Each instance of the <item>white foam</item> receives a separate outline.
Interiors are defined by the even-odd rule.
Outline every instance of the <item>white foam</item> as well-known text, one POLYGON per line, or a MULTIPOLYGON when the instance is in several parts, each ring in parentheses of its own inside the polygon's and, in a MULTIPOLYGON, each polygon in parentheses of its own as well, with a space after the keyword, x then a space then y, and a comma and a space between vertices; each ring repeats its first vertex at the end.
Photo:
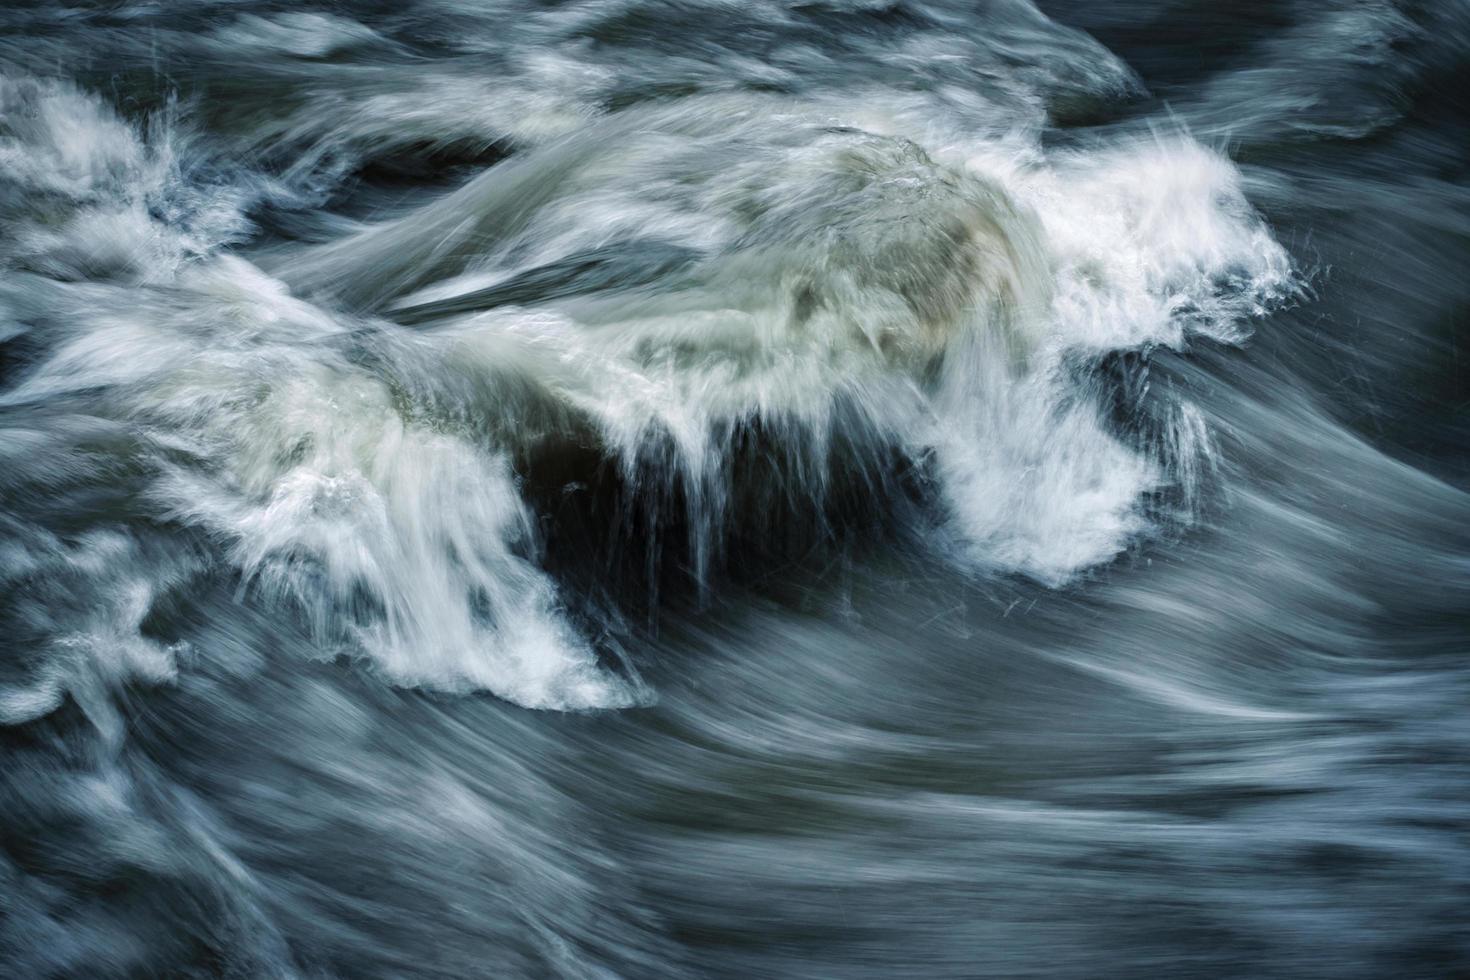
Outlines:
POLYGON ((140 401, 150 419, 212 462, 208 467, 170 465, 154 492, 170 518, 201 526, 222 537, 247 589, 305 612, 324 652, 360 656, 393 682, 456 691, 483 689, 529 707, 578 708, 628 705, 638 699, 634 689, 601 671, 590 648, 564 623, 551 584, 533 562, 536 534, 504 459, 464 434, 408 420, 385 381, 325 350, 288 341, 324 328, 320 314, 299 318, 310 307, 253 284, 260 274, 242 263, 234 267, 245 278, 232 306, 221 306, 220 269, 212 270, 197 298, 213 316, 233 311, 234 326, 251 321, 256 342, 208 349, 154 377, 140 401))
MULTIPOLYGON (((876 440, 933 464, 949 516, 947 548, 981 574, 1019 573, 1056 586, 1114 555, 1148 526, 1139 501, 1152 488, 1194 479, 1187 459, 1172 471, 1111 433, 1090 391, 1077 386, 1076 362, 1108 351, 1243 337, 1250 317, 1291 291, 1290 263, 1246 202, 1229 161, 1181 135, 1044 153, 1024 112, 983 133, 954 123, 954 96, 828 97, 808 103, 746 95, 696 99, 619 115, 495 169, 428 209, 319 248, 276 255, 273 275, 216 250, 238 224, 246 190, 207 195, 181 177, 164 130, 147 137, 69 87, 10 82, 0 93, 29 112, 0 139, 0 176, 25 193, 4 198, 15 237, 5 256, 33 271, 6 299, 46 307, 49 355, 9 392, 7 405, 80 397, 153 448, 149 499, 161 517, 206 529, 249 592, 305 617, 321 655, 357 657, 395 683, 491 692, 529 707, 625 706, 645 697, 636 681, 615 679, 568 624, 553 585, 537 565, 535 524, 507 460, 523 438, 510 388, 529 389, 592 426, 632 480, 654 444, 672 444, 667 466, 686 484, 696 574, 719 547, 735 474, 726 439, 732 427, 758 419, 813 455, 791 497, 820 507, 839 401, 876 440), (452 314, 422 334, 388 328, 329 306, 385 311, 449 302, 561 263, 592 277, 603 260, 624 262, 643 279, 607 274, 619 291, 589 286, 452 314), (351 359, 354 330, 388 331, 404 360, 385 367, 351 359), (448 371, 475 379, 475 398, 431 407, 413 396, 448 371), (688 260, 636 267, 649 243, 688 260), (159 203, 173 201, 182 219, 159 221, 159 203)), ((303 58, 377 40, 328 21, 276 20, 237 28, 294 34, 303 58)), ((133 658, 118 669, 167 679, 170 653, 118 640, 142 621, 116 607, 106 634, 133 658)), ((6 697, 10 713, 45 710, 66 682, 59 674, 6 697)), ((1199 417, 1181 408, 1179 445, 1207 446, 1199 417)))
MULTIPOLYGON (((1294 287, 1288 258, 1247 203, 1230 161, 1179 133, 1047 155, 1027 131, 977 138, 938 124, 945 106, 904 95, 892 102, 827 100, 818 113, 785 100, 715 99, 615 120, 502 173, 493 171, 438 206, 326 252, 327 261, 302 267, 304 289, 363 276, 372 288, 407 274, 373 265, 387 255, 418 276, 438 262, 442 272, 398 305, 441 301, 507 280, 506 260, 528 269, 646 235, 679 244, 699 258, 691 270, 611 298, 570 297, 478 314, 453 328, 466 357, 520 364, 557 395, 598 421, 606 443, 628 462, 652 439, 672 437, 678 464, 713 511, 731 477, 712 433, 734 421, 759 416, 794 424, 820 441, 836 398, 855 396, 878 430, 919 458, 933 449, 962 548, 981 569, 1022 572, 1054 585, 1114 555, 1146 527, 1139 499, 1164 483, 1190 484, 1199 477, 1197 417, 1181 406, 1179 444, 1191 444, 1172 472, 1116 438, 1072 373, 1076 359, 1155 345, 1184 346, 1192 335, 1234 342, 1248 333, 1250 320, 1294 287), (510 232, 480 233, 479 223, 499 214, 500 200, 538 173, 547 175, 510 232), (961 214, 983 259, 971 267, 944 228, 961 214), (920 382, 914 368, 942 349, 946 367, 937 389, 920 382), (950 269, 965 268, 961 302, 950 300, 950 269), (469 256, 443 243, 482 241, 485 252, 469 256), (880 134, 833 128, 860 124, 880 134), (933 157, 914 140, 932 139, 933 157)), ((700 527, 718 524, 718 513, 693 514, 700 527)))

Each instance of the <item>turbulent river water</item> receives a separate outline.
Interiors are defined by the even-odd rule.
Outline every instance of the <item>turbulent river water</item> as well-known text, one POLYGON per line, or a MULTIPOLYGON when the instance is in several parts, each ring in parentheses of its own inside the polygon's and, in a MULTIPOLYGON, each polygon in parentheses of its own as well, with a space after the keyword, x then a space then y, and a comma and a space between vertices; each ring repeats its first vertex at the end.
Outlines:
POLYGON ((1444 976, 1470 973, 1470 395, 1462 347, 1470 315, 1470 5, 1406 0, 1042 0, 461 0, 63 2, 9 3, 0 14, 0 971, 7 977, 755 977, 1444 976))

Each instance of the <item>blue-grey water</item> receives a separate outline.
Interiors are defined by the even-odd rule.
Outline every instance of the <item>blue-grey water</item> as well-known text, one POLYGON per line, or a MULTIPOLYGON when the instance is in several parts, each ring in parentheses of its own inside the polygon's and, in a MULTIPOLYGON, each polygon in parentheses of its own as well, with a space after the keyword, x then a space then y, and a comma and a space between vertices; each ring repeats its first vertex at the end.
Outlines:
POLYGON ((1470 6, 1460 0, 981 0, 445 0, 17 2, 0 9, 0 975, 7 977, 355 978, 1442 977, 1470 975, 1470 99, 1470 6))

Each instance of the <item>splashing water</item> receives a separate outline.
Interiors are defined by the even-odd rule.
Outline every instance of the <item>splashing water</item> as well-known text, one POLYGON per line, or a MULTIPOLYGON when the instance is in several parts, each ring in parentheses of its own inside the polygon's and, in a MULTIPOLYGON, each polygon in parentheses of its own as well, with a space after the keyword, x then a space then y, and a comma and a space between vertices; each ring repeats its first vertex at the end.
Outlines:
POLYGON ((1132 3, 1111 12, 994 4, 343 4, 298 11, 199 1, 165 15, 148 7, 19 6, 0 45, 0 493, 6 823, 0 963, 19 975, 502 976, 1065 976, 1138 971, 1349 975, 1465 956, 1448 911, 1470 861, 1447 827, 1463 827, 1463 795, 1436 796, 1432 772, 1464 773, 1458 663, 1466 575, 1459 435, 1432 353, 1459 294, 1445 273, 1464 233, 1462 188, 1434 167, 1464 125, 1425 130, 1438 80, 1468 49, 1460 20, 1364 5, 1361 36, 1349 12, 1285 4, 1274 28, 1202 11, 1132 3), (1402 349, 1369 331, 1383 321, 1405 330, 1402 349), (1212 28, 1241 41, 1238 56, 1215 49, 1212 28))

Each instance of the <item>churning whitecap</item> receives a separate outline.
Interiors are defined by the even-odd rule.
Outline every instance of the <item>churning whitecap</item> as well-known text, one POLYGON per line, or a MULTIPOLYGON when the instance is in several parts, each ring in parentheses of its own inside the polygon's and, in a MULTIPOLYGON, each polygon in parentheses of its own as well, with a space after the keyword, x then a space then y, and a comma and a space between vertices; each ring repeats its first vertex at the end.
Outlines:
MULTIPOLYGON (((741 481, 781 480, 783 497, 817 511, 833 478, 825 451, 849 428, 865 434, 847 445, 894 450, 937 480, 935 546, 980 574, 1019 573, 1056 585, 1111 557, 1148 527, 1142 495, 1193 478, 1210 443, 1185 405, 1178 411, 1182 455, 1162 459, 1113 435, 1077 361, 1113 351, 1244 337, 1250 319, 1293 289, 1287 258, 1246 203, 1231 164, 1183 134, 1046 152, 1022 108, 984 132, 934 122, 945 115, 912 93, 881 101, 722 93, 576 121, 426 205, 324 242, 231 253, 253 201, 289 190, 247 169, 204 177, 179 170, 169 141, 189 136, 183 123, 142 132, 89 95, 51 82, 7 81, 4 98, 30 108, 0 139, 11 278, 2 295, 39 355, 3 401, 107 421, 126 445, 129 498, 174 540, 117 543, 145 595, 220 562, 234 568, 240 598, 302 621, 319 655, 361 659, 394 683, 491 692, 531 708, 619 707, 649 697, 631 669, 610 669, 565 613, 565 598, 538 562, 538 519, 514 469, 527 444, 592 441, 629 481, 679 484, 691 574, 707 584, 735 514, 728 503, 741 481), (808 455, 801 469, 763 474, 737 468, 731 434, 756 425, 808 455)), ((100 635, 140 635, 138 602, 120 600, 112 613, 59 611, 55 632, 75 651, 100 635)), ((6 704, 39 712, 101 669, 72 654, 65 672, 43 664, 6 704)), ((16 537, 29 566, 87 578, 80 548, 31 531, 16 537)), ((109 460, 82 453, 67 473, 34 459, 13 479, 81 485, 112 479, 109 460)), ((41 438, 53 453, 77 453, 62 427, 43 435, 11 430, 0 435, 17 459, 41 438)), ((143 677, 167 678, 175 651, 143 645, 132 659, 143 677)), ((330 46, 331 23, 244 24, 330 46)), ((117 569, 98 566, 90 587, 103 596, 117 569)))

